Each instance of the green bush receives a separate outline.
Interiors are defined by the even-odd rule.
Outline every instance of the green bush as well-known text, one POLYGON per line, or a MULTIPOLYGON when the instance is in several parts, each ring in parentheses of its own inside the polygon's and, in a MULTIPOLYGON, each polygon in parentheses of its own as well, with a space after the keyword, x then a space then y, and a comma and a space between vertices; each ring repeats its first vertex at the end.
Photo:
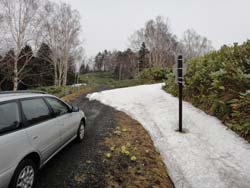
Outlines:
POLYGON ((175 84, 175 76, 173 72, 168 74, 168 79, 166 80, 164 89, 166 90, 167 88, 167 91, 175 96, 179 95, 178 94, 178 86, 179 85, 175 84))
POLYGON ((139 79, 145 82, 152 83, 162 82, 168 79, 168 74, 172 73, 171 72, 171 69, 167 68, 153 67, 151 68, 145 69, 140 73, 139 74, 137 77, 137 79, 139 79))
MULTIPOLYGON (((234 44, 232 47, 225 46, 221 48, 221 50, 213 52, 204 56, 192 60, 188 62, 188 69, 185 78, 184 99, 194 104, 194 106, 201 108, 208 113, 217 117, 230 126, 229 127, 241 134, 245 136, 250 136, 250 98, 249 94, 250 86, 250 40, 241 45, 234 44)), ((177 94, 177 87, 173 81, 173 75, 166 81, 165 90, 170 93, 176 96, 177 94)))
POLYGON ((233 120, 228 124, 232 129, 237 131, 241 133, 242 135, 246 136, 250 135, 250 92, 249 90, 245 93, 240 93, 240 97, 238 99, 234 99, 230 101, 230 105, 232 109, 232 114, 233 120))
POLYGON ((52 86, 48 87, 42 87, 36 88, 36 90, 43 91, 50 94, 54 95, 58 97, 62 97, 66 95, 70 94, 76 91, 77 89, 76 87, 66 86, 60 86, 62 87, 55 86, 52 86))

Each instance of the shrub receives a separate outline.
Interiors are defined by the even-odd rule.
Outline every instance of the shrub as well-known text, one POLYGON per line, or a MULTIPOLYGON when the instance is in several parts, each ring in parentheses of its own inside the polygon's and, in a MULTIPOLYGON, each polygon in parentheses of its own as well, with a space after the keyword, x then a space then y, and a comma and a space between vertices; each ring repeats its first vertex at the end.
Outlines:
MULTIPOLYGON (((225 46, 221 48, 221 50, 213 52, 204 56, 189 61, 187 73, 185 77, 184 99, 194 104, 194 106, 198 107, 210 114, 216 116, 228 124, 230 128, 245 136, 250 136, 250 98, 249 94, 250 86, 250 40, 241 45, 234 44, 232 47, 225 46)), ((173 81, 173 75, 166 81, 165 90, 170 93, 176 96, 178 92, 177 87, 173 81)))
POLYGON ((171 69, 167 68, 153 67, 151 68, 145 69, 140 73, 139 74, 137 77, 137 79, 143 80, 144 82, 153 83, 162 82, 168 79, 168 74, 172 73, 171 72, 171 69))
POLYGON ((250 135, 250 92, 249 90, 245 93, 241 93, 239 98, 237 99, 232 99, 234 100, 230 101, 230 105, 232 109, 232 114, 231 114, 233 118, 231 122, 228 124, 232 129, 237 131, 241 134, 245 136, 246 136, 250 135))
POLYGON ((77 90, 77 88, 76 87, 66 86, 60 86, 62 87, 55 86, 52 86, 48 87, 42 87, 36 88, 36 90, 43 91, 50 94, 54 95, 58 97, 62 97, 66 95, 70 94, 77 90))

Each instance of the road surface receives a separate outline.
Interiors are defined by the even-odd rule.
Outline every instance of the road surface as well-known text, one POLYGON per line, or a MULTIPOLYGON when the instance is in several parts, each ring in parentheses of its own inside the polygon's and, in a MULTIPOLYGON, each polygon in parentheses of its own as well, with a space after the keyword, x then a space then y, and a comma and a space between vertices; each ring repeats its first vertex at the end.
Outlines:
POLYGON ((75 100, 72 104, 80 107, 85 113, 88 118, 87 123, 86 133, 85 140, 81 143, 73 142, 70 144, 45 165, 45 167, 40 171, 37 183, 36 188, 72 188, 76 187, 93 188, 101 188, 105 187, 105 167, 102 162, 103 154, 99 152, 103 149, 100 147, 106 147, 100 145, 107 134, 109 134, 109 128, 115 128, 114 114, 115 110, 98 102, 94 101, 89 101, 85 96, 81 96, 75 100), (85 181, 78 180, 76 182, 76 177, 77 177, 85 181), (91 161, 95 161, 94 163, 91 161), (84 174, 84 176, 80 176, 84 174))

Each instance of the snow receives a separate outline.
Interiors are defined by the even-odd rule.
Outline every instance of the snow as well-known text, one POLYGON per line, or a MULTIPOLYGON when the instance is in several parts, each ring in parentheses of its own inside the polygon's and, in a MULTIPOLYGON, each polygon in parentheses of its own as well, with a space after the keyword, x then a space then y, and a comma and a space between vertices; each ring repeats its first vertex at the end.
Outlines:
POLYGON ((71 85, 71 87, 77 87, 86 86, 88 84, 84 83, 81 83, 77 84, 71 85))
POLYGON ((250 188, 250 145, 249 144, 230 130, 229 130, 216 118, 208 115, 186 102, 183 103, 183 127, 189 130, 185 135, 175 131, 178 126, 178 99, 167 93, 162 90, 162 84, 155 84, 153 85, 146 85, 120 89, 111 90, 88 95, 90 100, 97 100, 105 104, 113 107, 128 114, 133 118, 140 122, 149 133, 156 147, 160 152, 165 163, 169 174, 176 188, 250 188))

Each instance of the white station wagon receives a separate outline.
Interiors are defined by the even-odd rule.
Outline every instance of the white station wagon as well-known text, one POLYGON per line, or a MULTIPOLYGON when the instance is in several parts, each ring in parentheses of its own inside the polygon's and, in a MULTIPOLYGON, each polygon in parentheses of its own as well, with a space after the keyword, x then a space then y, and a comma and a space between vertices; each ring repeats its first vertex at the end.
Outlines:
POLYGON ((69 143, 75 139, 82 141, 84 137, 86 121, 86 118, 83 112, 77 107, 72 107, 54 96, 38 92, 27 91, 25 92, 4 92, 0 93, 0 188, 33 188, 36 179, 37 171, 44 165, 57 153, 69 143))

